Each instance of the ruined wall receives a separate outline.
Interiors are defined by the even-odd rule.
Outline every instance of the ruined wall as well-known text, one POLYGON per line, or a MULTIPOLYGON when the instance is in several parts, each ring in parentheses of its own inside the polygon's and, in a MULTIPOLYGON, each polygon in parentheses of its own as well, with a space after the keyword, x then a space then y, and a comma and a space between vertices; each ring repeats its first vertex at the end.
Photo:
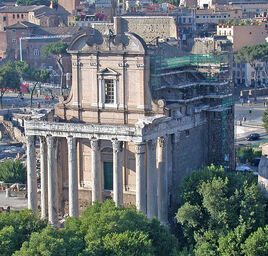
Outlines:
POLYGON ((194 42, 191 52, 193 54, 207 54, 213 52, 215 49, 215 43, 213 39, 214 38, 196 38, 195 37, 194 42))
POLYGON ((21 132, 21 130, 16 127, 15 128, 11 121, 3 121, 3 125, 10 136, 13 140, 19 142, 26 143, 25 135, 21 132))
POLYGON ((142 17, 122 17, 121 24, 122 22, 122 30, 126 32, 130 32, 135 33, 144 39, 146 43, 147 43, 153 40, 157 37, 162 38, 174 38, 178 39, 177 30, 177 28, 174 17, 150 17, 144 16, 142 17))

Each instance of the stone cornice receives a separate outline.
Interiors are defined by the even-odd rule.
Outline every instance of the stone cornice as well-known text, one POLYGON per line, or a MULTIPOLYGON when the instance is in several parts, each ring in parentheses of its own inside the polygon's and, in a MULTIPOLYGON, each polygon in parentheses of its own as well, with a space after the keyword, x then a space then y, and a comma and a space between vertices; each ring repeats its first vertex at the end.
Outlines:
POLYGON ((142 118, 135 126, 119 125, 75 123, 48 122, 40 121, 25 121, 25 132, 26 136, 34 135, 39 136, 47 136, 49 135, 57 137, 65 137, 72 136, 75 138, 81 138, 94 139, 107 140, 130 141, 136 143, 140 143, 155 139, 159 137, 177 133, 181 131, 191 129, 203 125, 207 122, 207 119, 203 117, 199 113, 192 116, 187 116, 177 119, 173 119, 169 117, 162 116, 148 117, 146 120, 146 117, 142 118))

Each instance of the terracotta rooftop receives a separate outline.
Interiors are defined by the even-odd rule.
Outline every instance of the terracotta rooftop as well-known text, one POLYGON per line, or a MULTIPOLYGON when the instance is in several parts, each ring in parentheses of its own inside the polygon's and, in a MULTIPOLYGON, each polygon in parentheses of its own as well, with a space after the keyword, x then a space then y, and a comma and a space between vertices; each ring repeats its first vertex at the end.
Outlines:
POLYGON ((36 9, 42 8, 45 6, 43 5, 34 5, 30 6, 5 6, 0 8, 0 13, 24 13, 32 11, 36 9))

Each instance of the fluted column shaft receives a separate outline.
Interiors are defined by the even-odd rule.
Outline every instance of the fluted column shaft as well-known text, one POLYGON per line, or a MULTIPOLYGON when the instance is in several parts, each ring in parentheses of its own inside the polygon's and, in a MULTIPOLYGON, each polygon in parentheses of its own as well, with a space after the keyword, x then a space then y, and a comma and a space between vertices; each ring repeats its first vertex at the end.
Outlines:
POLYGON ((146 190, 145 161, 145 143, 140 143, 135 145, 136 155, 136 205, 137 209, 145 213, 146 213, 146 190))
POLYGON ((147 214, 148 218, 152 219, 153 217, 157 217, 158 212, 157 203, 157 181, 156 160, 156 147, 157 141, 155 140, 150 140, 152 141, 148 141, 147 146, 147 214))
POLYGON ((68 169, 69 189, 69 216, 74 216, 78 217, 78 176, 76 168, 76 138, 71 137, 67 137, 68 147, 68 169))
POLYGON ((50 223, 52 226, 56 226, 57 218, 56 198, 56 194, 55 181, 56 183, 55 176, 56 178, 55 171, 55 161, 54 157, 55 157, 54 137, 48 135, 47 140, 47 147, 48 155, 47 153, 48 171, 48 219, 50 223))
POLYGON ((158 218, 162 224, 167 225, 168 223, 168 201, 167 180, 167 161, 166 163, 167 157, 167 137, 162 137, 158 138, 158 146, 159 144, 158 151, 158 181, 157 179, 158 187, 158 218))
POLYGON ((91 161, 92 179, 92 203, 95 201, 101 201, 101 189, 100 184, 99 159, 99 141, 95 139, 92 139, 91 142, 91 161))
POLYGON ((113 198, 116 206, 122 205, 123 203, 123 191, 122 176, 122 172, 120 164, 120 158, 121 146, 121 142, 117 141, 118 140, 114 140, 112 141, 113 147, 113 198))
POLYGON ((43 219, 47 217, 47 209, 48 199, 47 192, 48 194, 47 171, 47 146, 45 137, 40 136, 40 160, 41 184, 41 218, 43 219))
POLYGON ((27 142, 27 183, 28 203, 28 208, 32 210, 37 215, 38 210, 37 207, 37 186, 36 167, 36 162, 35 145, 34 140, 35 142, 35 136, 26 136, 27 142))

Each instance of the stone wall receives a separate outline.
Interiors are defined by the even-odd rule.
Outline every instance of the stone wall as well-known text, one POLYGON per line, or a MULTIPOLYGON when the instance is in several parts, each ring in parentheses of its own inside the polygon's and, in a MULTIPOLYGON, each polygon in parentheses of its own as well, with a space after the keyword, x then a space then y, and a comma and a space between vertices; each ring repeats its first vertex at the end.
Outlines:
POLYGON ((144 39, 146 43, 148 43, 153 40, 157 37, 162 38, 174 38, 178 39, 177 30, 177 28, 174 17, 165 17, 161 16, 157 17, 150 17, 144 16, 142 17, 122 17, 121 21, 122 29, 123 31, 135 33, 144 39))
POLYGON ((208 134, 210 134, 208 142, 209 154, 209 164, 228 166, 232 169, 234 168, 234 153, 235 155, 234 148, 234 107, 230 107, 226 108, 219 109, 215 111, 211 111, 207 113, 209 122, 208 130, 208 134))
POLYGON ((13 126, 15 125, 11 124, 13 123, 9 121, 3 121, 3 123, 2 123, 8 133, 13 140, 19 142, 26 143, 25 135, 23 134, 19 128, 13 126))
POLYGON ((208 148, 207 150, 208 141, 207 124, 203 124, 194 128, 180 132, 179 134, 175 134, 172 142, 173 152, 173 162, 172 175, 170 178, 172 182, 170 182, 170 200, 171 204, 170 213, 173 217, 175 212, 178 208, 179 200, 178 196, 179 190, 179 185, 185 177, 189 176, 193 171, 193 170, 197 170, 208 163, 208 148))
MULTIPOLYGON (((149 17, 145 16, 140 17, 138 16, 133 17, 133 16, 127 17, 129 16, 124 16, 120 18, 122 19, 118 19, 118 25, 122 32, 129 32, 134 33, 138 35, 143 38, 146 43, 148 43, 158 37, 161 38, 173 38, 178 39, 177 27, 175 21, 174 17, 160 16, 155 17, 153 16, 149 17)), ((113 23, 92 23, 92 28, 94 28, 102 33, 106 32, 108 30, 112 30, 115 34, 115 29, 113 23)))

